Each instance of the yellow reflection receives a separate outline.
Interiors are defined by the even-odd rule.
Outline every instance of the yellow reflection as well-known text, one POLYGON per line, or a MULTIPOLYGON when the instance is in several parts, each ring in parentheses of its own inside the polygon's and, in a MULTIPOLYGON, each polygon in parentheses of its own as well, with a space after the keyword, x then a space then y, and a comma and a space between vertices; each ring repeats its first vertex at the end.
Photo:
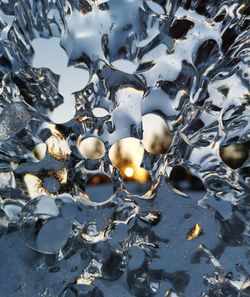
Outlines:
POLYGON ((143 131, 143 136, 142 143, 147 151, 153 154, 165 154, 170 146, 172 141, 172 136, 164 119, 160 116, 156 114, 149 113, 149 114, 144 115, 142 119, 143 131))
POLYGON ((140 182, 141 183, 146 183, 149 179, 149 175, 147 171, 147 170, 144 169, 138 166, 137 166, 133 177, 135 180, 140 182))
POLYGON ((195 226, 188 232, 187 236, 187 240, 189 241, 193 240, 199 236, 202 235, 203 231, 200 225, 199 224, 195 224, 195 226))
POLYGON ((84 139, 83 140, 82 136, 79 136, 77 140, 77 146, 79 151, 82 156, 88 159, 98 159, 102 157, 105 153, 105 147, 103 142, 99 139, 95 137, 91 137, 84 139))
POLYGON ((46 140, 46 143, 48 147, 48 151, 51 156, 60 161, 65 161, 71 152, 69 148, 68 144, 64 137, 56 128, 52 127, 51 130, 52 135, 46 140))
POLYGON ((38 197, 42 195, 50 195, 48 191, 42 186, 42 181, 36 176, 28 173, 24 175, 24 181, 25 183, 29 194, 32 199, 38 197))
POLYGON ((67 182, 68 176, 68 172, 66 168, 63 168, 56 171, 53 171, 48 173, 48 176, 52 176, 56 178, 57 179, 59 183, 64 184, 68 183, 67 182))
POLYGON ((128 168, 125 168, 125 175, 128 177, 132 177, 134 174, 134 169, 130 167, 126 167, 128 168))
POLYGON ((130 137, 126 138, 120 140, 114 144, 111 148, 109 152, 109 157, 112 163, 120 170, 121 174, 125 179, 130 180, 136 181, 141 183, 145 183, 149 180, 149 176, 148 172, 144 169, 140 167, 143 157, 144 149, 139 139, 134 138, 130 137))
POLYGON ((79 286, 79 284, 82 285, 90 285, 88 286, 92 285, 92 284, 94 280, 94 278, 92 277, 87 278, 89 279, 85 279, 83 275, 80 275, 80 276, 76 278, 76 282, 79 286))

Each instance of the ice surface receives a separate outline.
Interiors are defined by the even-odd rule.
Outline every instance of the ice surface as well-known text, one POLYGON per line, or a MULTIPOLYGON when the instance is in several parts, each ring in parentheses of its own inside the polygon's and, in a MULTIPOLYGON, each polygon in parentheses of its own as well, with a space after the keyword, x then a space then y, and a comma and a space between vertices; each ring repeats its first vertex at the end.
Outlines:
POLYGON ((250 91, 250 1, 110 0, 5 0, 0 2, 0 234, 0 296, 9 297, 49 296, 54 297, 108 296, 148 296, 237 297, 249 296, 249 198, 250 184, 249 167, 250 115, 249 97, 250 91), (132 156, 140 155, 138 166, 151 176, 145 187, 126 182, 123 173, 110 153, 113 147, 130 138, 134 139, 130 148, 132 156), (183 167, 204 186, 205 192, 182 192, 171 183, 173 172, 178 167, 183 167), (160 117, 171 135, 169 151, 154 153, 145 141, 153 131, 159 132, 161 122, 152 120, 152 115, 160 117), (240 166, 229 166, 224 157, 225 151, 241 145, 248 150, 240 166), (112 184, 89 187, 89 181, 101 175, 104 183, 108 181, 112 184), (88 152, 91 140, 99 152, 93 157, 88 152))

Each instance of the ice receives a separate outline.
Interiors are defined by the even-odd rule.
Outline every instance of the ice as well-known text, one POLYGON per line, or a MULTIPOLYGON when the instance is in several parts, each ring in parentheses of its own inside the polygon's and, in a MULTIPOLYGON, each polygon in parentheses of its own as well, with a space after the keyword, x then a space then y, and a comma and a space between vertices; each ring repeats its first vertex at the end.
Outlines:
POLYGON ((250 28, 249 21, 250 7, 248 1, 103 0, 5 0, 0 2, 0 258, 0 296, 11 297, 48 296, 52 297, 105 296, 143 297, 160 296, 222 297, 249 296, 249 209, 250 77, 250 28), (121 150, 127 147, 126 154, 121 150))
POLYGON ((21 104, 14 104, 9 107, 6 111, 5 113, 3 110, 2 115, 0 127, 0 139, 1 141, 6 140, 11 137, 17 133, 29 123, 30 117, 26 110, 23 108, 21 104))
POLYGON ((76 207, 73 200, 69 197, 66 196, 58 197, 52 200, 51 198, 44 196, 40 196, 39 198, 33 199, 23 208, 21 215, 22 218, 20 228, 26 243, 32 248, 40 252, 47 254, 51 254, 56 253, 64 247, 68 240, 71 233, 73 220, 76 215, 76 207))

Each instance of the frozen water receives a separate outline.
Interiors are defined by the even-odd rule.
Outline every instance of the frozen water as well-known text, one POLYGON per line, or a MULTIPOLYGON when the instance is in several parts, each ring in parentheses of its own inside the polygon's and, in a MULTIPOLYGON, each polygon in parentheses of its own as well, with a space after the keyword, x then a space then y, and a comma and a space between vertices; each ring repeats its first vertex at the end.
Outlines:
POLYGON ((249 208, 250 78, 250 1, 142 0, 5 0, 0 2, 0 198, 0 296, 9 297, 49 296, 54 297, 105 296, 147 296, 237 297, 249 296, 249 208), (112 154, 113 148, 127 142, 133 163, 141 170, 140 180, 148 180, 145 186, 127 182, 123 170, 119 167, 121 155, 112 154), (198 179, 205 192, 181 192, 172 179, 177 168, 184 168, 192 177, 195 187, 198 179), (238 152, 239 157, 244 156, 239 165, 230 167, 224 156, 236 149, 244 148, 244 153, 238 152), (156 150, 147 144, 149 139, 164 134, 170 147, 164 151, 164 144, 156 150), (88 151, 91 146, 96 146, 96 155, 91 155, 88 151), (110 185, 89 185, 90 181, 95 184, 101 181, 110 185))

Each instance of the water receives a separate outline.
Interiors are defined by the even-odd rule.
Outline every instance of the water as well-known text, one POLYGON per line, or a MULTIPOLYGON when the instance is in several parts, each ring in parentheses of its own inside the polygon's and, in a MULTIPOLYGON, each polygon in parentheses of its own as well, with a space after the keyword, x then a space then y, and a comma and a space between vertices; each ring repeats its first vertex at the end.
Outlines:
POLYGON ((132 0, 74 1, 6 0, 0 2, 0 77, 0 236, 0 295, 8 297, 47 296, 58 297, 97 296, 134 296, 223 296, 249 296, 249 172, 250 108, 249 104, 250 72, 249 68, 250 40, 249 1, 170 1, 132 0), (129 138, 138 143, 143 152, 138 163, 151 178, 146 191, 128 182, 109 153, 119 140, 129 138), (160 125, 152 120, 152 115, 157 115, 168 129, 170 146, 166 153, 156 154, 145 141, 150 130, 146 127, 160 125), (179 166, 185 168, 206 190, 201 192, 175 187, 178 183, 172 182, 173 171, 179 166), (240 160, 239 165, 230 166, 224 153, 237 146, 244 151, 238 153, 240 160), (87 137, 100 144, 99 153, 93 158, 86 153, 87 137), (110 183, 95 186, 97 200, 93 188, 89 189, 89 181, 100 175, 110 183))

